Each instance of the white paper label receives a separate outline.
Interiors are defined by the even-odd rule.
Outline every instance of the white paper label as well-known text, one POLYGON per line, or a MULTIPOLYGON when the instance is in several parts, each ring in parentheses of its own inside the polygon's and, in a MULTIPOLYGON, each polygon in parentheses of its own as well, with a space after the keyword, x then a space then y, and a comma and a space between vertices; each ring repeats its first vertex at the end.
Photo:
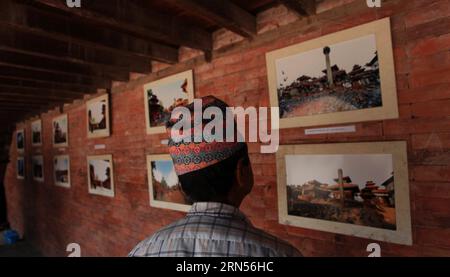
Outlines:
POLYGON ((106 145, 102 144, 97 144, 99 145, 95 145, 94 148, 95 149, 97 150, 102 149, 106 149, 106 145))
POLYGON ((332 133, 341 133, 356 132, 356 127, 355 125, 351 125, 349 126, 329 127, 325 128, 305 129, 305 135, 325 134, 332 133))

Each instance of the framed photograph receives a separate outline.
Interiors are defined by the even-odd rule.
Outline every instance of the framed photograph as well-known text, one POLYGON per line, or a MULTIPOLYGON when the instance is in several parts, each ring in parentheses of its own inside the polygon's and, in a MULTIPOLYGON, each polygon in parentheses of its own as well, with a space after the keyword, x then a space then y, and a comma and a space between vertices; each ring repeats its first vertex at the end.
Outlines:
POLYGON ((144 97, 146 117, 146 129, 148 134, 165 133, 165 123, 170 117, 172 111, 175 107, 186 105, 192 102, 194 98, 193 71, 189 70, 184 72, 161 79, 144 85, 144 97))
POLYGON ((106 137, 110 136, 110 129, 109 106, 109 96, 110 95, 106 94, 91 100, 86 103, 87 123, 87 130, 88 138, 93 138, 106 137))
POLYGON ((98 156, 87 156, 88 172, 88 181, 89 193, 97 195, 105 196, 110 197, 114 197, 114 185, 113 164, 112 155, 102 155, 98 156))
POLYGON ((70 159, 68 155, 60 155, 54 157, 54 164, 53 168, 54 172, 54 179, 55 185, 62 187, 69 188, 70 188, 70 159))
POLYGON ((25 148, 25 130, 23 129, 21 129, 16 131, 16 146, 17 150, 19 153, 23 153, 25 148))
POLYGON ((32 132, 31 136, 32 142, 32 146, 37 147, 42 146, 42 121, 40 118, 39 120, 33 121, 31 124, 31 132, 32 132))
POLYGON ((300 227, 407 245, 412 245, 412 239, 406 142, 375 142, 373 143, 351 143, 280 146, 277 156, 279 213, 279 223, 300 227))
POLYGON ((69 142, 68 131, 68 119, 67 114, 64 114, 53 119, 53 131, 52 135, 53 139, 53 143, 54 147, 67 147, 69 142))
POLYGON ((34 181, 40 182, 44 182, 44 163, 43 156, 41 155, 35 155, 37 156, 32 156, 32 176, 34 181))
POLYGON ((268 74, 270 101, 272 107, 279 107, 280 128, 286 128, 324 125, 398 118, 398 111, 396 85, 390 25, 390 18, 385 18, 380 20, 271 52, 266 54, 268 74))
POLYGON ((150 201, 150 206, 155 207, 187 212, 191 207, 181 189, 177 175, 170 155, 147 155, 147 162, 148 178, 150 201))
POLYGON ((18 157, 17 160, 17 179, 19 179, 21 180, 25 179, 25 161, 24 157, 18 157))

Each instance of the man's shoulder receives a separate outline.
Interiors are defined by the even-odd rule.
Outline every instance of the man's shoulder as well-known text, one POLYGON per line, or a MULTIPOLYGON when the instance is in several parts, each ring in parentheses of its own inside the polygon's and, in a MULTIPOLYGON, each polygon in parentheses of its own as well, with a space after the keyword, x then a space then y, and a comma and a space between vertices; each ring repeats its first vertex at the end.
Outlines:
POLYGON ((158 230, 154 233, 140 242, 129 254, 128 256, 148 256, 150 250, 154 248, 156 243, 164 241, 173 236, 171 236, 176 228, 177 228, 184 222, 184 218, 174 222, 158 230))
POLYGON ((302 256, 300 252, 293 246, 288 242, 273 235, 261 229, 253 227, 254 233, 259 235, 255 237, 249 236, 246 242, 254 245, 258 247, 264 248, 268 256, 273 257, 277 257, 302 256))

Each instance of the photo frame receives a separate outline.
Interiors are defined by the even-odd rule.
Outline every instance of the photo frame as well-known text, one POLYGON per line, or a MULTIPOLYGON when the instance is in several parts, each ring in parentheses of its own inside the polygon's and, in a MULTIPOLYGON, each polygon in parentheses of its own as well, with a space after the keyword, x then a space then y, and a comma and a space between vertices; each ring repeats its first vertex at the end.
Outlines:
POLYGON ((57 155, 59 156, 54 156, 53 161, 53 172, 55 185, 58 186, 66 188, 70 188, 71 184, 70 175, 70 157, 67 155, 57 155))
POLYGON ((112 155, 97 155, 93 156, 88 156, 87 159, 88 190, 90 194, 111 197, 115 197, 114 184, 113 159, 112 155))
POLYGON ((31 134, 32 146, 34 147, 38 147, 42 146, 42 121, 43 120, 39 119, 34 121, 31 123, 31 134))
POLYGON ((182 192, 170 155, 166 154, 160 155, 148 155, 147 158, 148 183, 150 200, 150 206, 158 208, 170 209, 179 211, 188 212, 192 206, 187 203, 187 200, 182 192))
POLYGON ((68 122, 68 118, 67 114, 64 114, 54 118, 52 121, 52 134, 53 146, 57 148, 60 147, 68 147, 69 143, 69 133, 68 122))
POLYGON ((43 183, 44 181, 44 160, 42 155, 34 155, 36 156, 32 156, 32 176, 33 180, 39 182, 43 183))
POLYGON ((16 146, 17 152, 22 153, 25 151, 26 140, 25 135, 25 131, 24 129, 20 129, 16 131, 16 146))
POLYGON ((389 17, 376 21, 338 32, 267 53, 266 59, 268 74, 270 101, 272 107, 279 107, 280 128, 304 127, 399 118, 398 110, 396 84, 390 22, 389 17))
POLYGON ((25 164, 25 158, 23 157, 17 157, 16 169, 16 173, 17 179, 22 180, 26 179, 25 178, 26 171, 25 164))
POLYGON ((278 199, 279 221, 282 224, 311 229, 407 245, 412 245, 412 238, 407 153, 406 142, 400 141, 389 142, 349 143, 302 145, 281 145, 276 155, 278 186, 278 199))
POLYGON ((171 111, 178 106, 184 106, 194 101, 194 94, 193 73, 192 69, 187 71, 172 75, 149 83, 144 86, 144 101, 145 107, 146 129, 147 134, 152 134, 165 133, 166 131, 164 124, 165 122, 170 116, 171 111))
POLYGON ((110 136, 110 124, 109 97, 108 93, 103 95, 87 101, 86 105, 87 127, 87 138, 97 138, 106 137, 110 136))

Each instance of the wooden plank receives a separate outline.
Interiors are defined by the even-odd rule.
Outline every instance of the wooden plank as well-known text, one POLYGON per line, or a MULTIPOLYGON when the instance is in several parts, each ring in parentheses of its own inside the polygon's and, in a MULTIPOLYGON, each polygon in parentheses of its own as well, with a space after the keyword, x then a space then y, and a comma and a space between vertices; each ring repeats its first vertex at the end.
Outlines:
POLYGON ((46 57, 54 59, 88 64, 124 68, 129 72, 149 73, 151 70, 151 60, 146 58, 142 58, 119 55, 116 53, 81 45, 74 42, 69 42, 46 37, 18 30, 12 30, 5 24, 0 24, 0 49, 15 52, 28 54, 42 57, 46 57))
POLYGON ((104 79, 95 77, 79 76, 38 71, 25 68, 12 67, 4 64, 0 63, 0 76, 14 76, 37 80, 41 80, 50 81, 55 83, 76 84, 98 87, 99 88, 111 88, 111 81, 104 79))
POLYGON ((129 55, 146 58, 166 63, 176 63, 178 60, 178 48, 171 46, 138 38, 133 37, 127 34, 89 24, 83 21, 74 19, 70 17, 40 10, 36 8, 12 2, 11 0, 0 1, 0 22, 13 28, 52 38, 59 39, 70 42, 75 42, 85 46, 89 46, 108 51, 112 51, 120 55, 129 55))
POLYGON ((76 84, 64 84, 56 83, 49 81, 36 80, 24 78, 19 78, 14 76, 10 77, 6 76, 0 76, 0 85, 16 87, 44 89, 48 90, 63 91, 79 92, 87 94, 96 93, 98 88, 94 87, 76 84))
POLYGON ((34 88, 30 88, 14 87, 2 85, 0 83, 0 95, 3 96, 8 95, 12 95, 18 97, 22 95, 35 96, 49 97, 53 97, 56 99, 68 99, 66 100, 82 97, 86 94, 81 93, 65 91, 60 91, 44 89, 34 88))
POLYGON ((292 10, 293 10, 302 16, 307 16, 314 15, 316 12, 316 5, 315 0, 278 0, 279 2, 287 7, 292 10))
POLYGON ((10 51, 0 50, 0 62, 11 65, 26 66, 36 70, 47 71, 57 73, 63 73, 77 75, 93 76, 119 81, 129 81, 129 72, 112 68, 108 69, 104 67, 77 63, 35 56, 27 54, 14 52, 10 51))
POLYGON ((187 11, 198 14, 201 16, 213 21, 220 26, 245 37, 254 37, 257 31, 256 24, 256 17, 250 13, 233 3, 226 0, 165 0, 165 1, 173 4, 187 11))
POLYGON ((33 2, 50 7, 74 15, 91 23, 122 31, 144 38, 163 42, 170 45, 182 46, 208 51, 212 51, 212 34, 201 28, 179 19, 175 16, 165 14, 145 8, 132 1, 108 0, 84 1, 81 9, 68 8, 64 1, 52 0, 36 0, 33 2))

